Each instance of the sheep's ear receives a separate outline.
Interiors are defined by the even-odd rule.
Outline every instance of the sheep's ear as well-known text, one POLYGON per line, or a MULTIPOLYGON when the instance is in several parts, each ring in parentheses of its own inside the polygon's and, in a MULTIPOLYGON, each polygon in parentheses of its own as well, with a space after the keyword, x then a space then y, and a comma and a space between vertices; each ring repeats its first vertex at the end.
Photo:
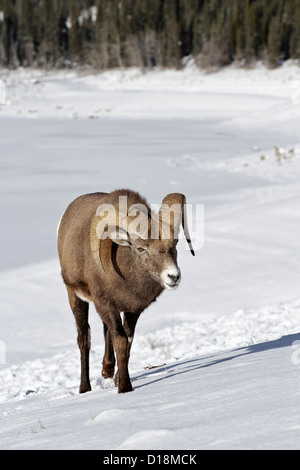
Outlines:
POLYGON ((115 229, 110 231, 109 238, 115 243, 121 246, 131 246, 132 244, 129 236, 127 232, 121 228, 117 228, 115 229))

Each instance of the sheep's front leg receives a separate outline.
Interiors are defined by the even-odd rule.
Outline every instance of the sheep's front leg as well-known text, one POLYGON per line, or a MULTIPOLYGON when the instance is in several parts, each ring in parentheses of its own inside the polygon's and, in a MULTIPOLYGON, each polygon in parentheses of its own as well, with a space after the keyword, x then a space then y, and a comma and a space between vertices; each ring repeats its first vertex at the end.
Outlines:
POLYGON ((129 312, 125 312, 124 315, 124 329, 126 334, 128 338, 128 345, 127 350, 128 360, 129 362, 130 352, 134 336, 136 325, 140 315, 140 313, 136 314, 134 314, 129 312))
POLYGON ((118 387, 118 393, 124 393, 129 392, 133 390, 130 379, 129 375, 128 366, 128 356, 127 352, 128 348, 128 341, 127 336, 119 333, 113 337, 113 343, 116 354, 117 359, 118 371, 115 380, 115 382, 118 387))
MULTIPOLYGON (((127 364, 129 364, 130 353, 133 341, 136 325, 140 315, 140 313, 136 314, 128 312, 125 312, 124 315, 124 323, 123 321, 124 330, 127 336, 128 341, 127 346, 127 364)), ((119 380, 119 373, 117 372, 115 379, 115 383, 117 384, 119 380)))
POLYGON ((114 368, 113 359, 113 351, 111 345, 115 351, 118 369, 118 392, 121 393, 132 391, 132 387, 129 376, 128 367, 128 339, 121 321, 120 313, 114 310, 111 305, 101 305, 95 302, 95 306, 105 325, 105 350, 102 374, 105 379, 105 375, 111 376, 114 368))

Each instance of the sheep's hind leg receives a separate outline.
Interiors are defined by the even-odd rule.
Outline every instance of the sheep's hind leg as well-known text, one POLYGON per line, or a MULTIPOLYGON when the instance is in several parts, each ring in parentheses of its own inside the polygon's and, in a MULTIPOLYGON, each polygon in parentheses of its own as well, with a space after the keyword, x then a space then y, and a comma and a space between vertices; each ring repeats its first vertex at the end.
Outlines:
POLYGON ((101 384, 102 388, 110 388, 114 386, 114 381, 113 381, 115 366, 115 358, 113 346, 110 332, 108 328, 104 322, 103 324, 104 330, 105 348, 102 365, 102 377, 101 384))
POLYGON ((76 325, 78 334, 77 340, 80 351, 81 361, 81 379, 79 391, 81 393, 85 393, 91 390, 89 375, 89 363, 90 341, 90 328, 88 322, 88 318, 89 304, 82 300, 77 297, 73 289, 67 287, 70 305, 74 315, 76 321, 76 325))

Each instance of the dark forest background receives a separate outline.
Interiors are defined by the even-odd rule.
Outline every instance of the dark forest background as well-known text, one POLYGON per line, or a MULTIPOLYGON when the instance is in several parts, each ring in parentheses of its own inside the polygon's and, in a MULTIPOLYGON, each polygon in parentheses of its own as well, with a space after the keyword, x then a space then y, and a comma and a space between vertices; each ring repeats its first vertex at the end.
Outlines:
POLYGON ((287 59, 300 59, 300 0, 0 0, 0 66, 14 68, 19 66, 30 67, 64 67, 89 66, 101 70, 116 67, 136 66, 141 67, 182 67, 182 57, 193 56, 198 65, 206 68, 224 66, 238 60, 242 65, 249 66, 257 60, 262 60, 270 66, 275 67, 287 59))

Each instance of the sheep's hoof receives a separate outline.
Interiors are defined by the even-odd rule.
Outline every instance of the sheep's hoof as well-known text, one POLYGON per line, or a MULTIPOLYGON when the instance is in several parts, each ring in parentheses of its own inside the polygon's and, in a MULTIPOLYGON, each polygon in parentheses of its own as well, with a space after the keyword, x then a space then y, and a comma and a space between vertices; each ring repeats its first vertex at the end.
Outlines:
POLYGON ((123 387, 119 386, 118 389, 118 391, 119 395, 121 393, 125 393, 132 392, 133 390, 131 383, 127 384, 127 385, 123 387))
POLYGON ((92 390, 90 385, 88 384, 83 384, 85 385, 80 385, 79 393, 81 394, 89 392, 92 390))
POLYGON ((120 384, 120 377, 119 372, 118 370, 114 378, 115 386, 118 387, 118 393, 125 393, 133 391, 133 389, 130 381, 125 383, 125 385, 120 384))

